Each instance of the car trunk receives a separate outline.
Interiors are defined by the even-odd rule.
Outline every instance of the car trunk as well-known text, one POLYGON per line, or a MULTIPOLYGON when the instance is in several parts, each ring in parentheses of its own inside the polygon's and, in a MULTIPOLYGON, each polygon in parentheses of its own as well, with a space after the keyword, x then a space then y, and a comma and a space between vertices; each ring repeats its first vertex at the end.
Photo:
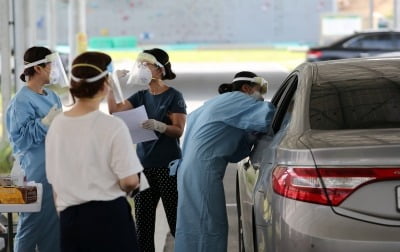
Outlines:
POLYGON ((319 175, 323 182, 326 192, 331 187, 335 187, 333 193, 341 193, 344 191, 348 194, 337 205, 332 207, 336 213, 350 217, 370 222, 386 225, 400 225, 400 129, 371 129, 367 130, 318 131, 310 130, 301 137, 301 141, 309 148, 313 155, 319 175), (336 178, 339 182, 335 183, 336 178), (344 187, 339 183, 343 183, 344 187))

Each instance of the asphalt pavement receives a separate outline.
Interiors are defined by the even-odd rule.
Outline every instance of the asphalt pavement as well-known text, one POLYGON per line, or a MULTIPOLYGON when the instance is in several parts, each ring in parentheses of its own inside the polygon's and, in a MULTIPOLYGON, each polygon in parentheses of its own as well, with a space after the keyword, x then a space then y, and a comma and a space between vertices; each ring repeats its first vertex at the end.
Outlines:
MULTIPOLYGON (((231 184, 235 184, 236 178, 236 164, 229 164, 226 171, 224 179, 224 185, 227 211, 228 215, 229 230, 228 237, 228 251, 238 251, 238 232, 236 202, 236 198, 235 196, 236 194, 235 187, 231 184)), ((164 247, 163 250, 157 250, 155 251, 170 252, 174 252, 174 239, 172 235, 167 231, 165 240, 158 241, 157 243, 164 243, 164 247)), ((166 220, 161 220, 161 221, 166 223, 166 220)))

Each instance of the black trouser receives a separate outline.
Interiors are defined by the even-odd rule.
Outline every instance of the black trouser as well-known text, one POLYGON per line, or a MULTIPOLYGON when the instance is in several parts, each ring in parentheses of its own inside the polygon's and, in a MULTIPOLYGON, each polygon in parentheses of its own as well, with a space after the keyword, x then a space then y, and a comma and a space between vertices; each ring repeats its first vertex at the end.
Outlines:
POLYGON ((156 210, 158 203, 161 197, 171 234, 175 236, 176 218, 178 197, 176 176, 169 176, 169 168, 145 168, 143 172, 148 180, 150 188, 140 192, 134 197, 135 205, 135 212, 137 228, 137 233, 140 250, 142 252, 154 252, 155 250, 154 241, 156 210))
POLYGON ((92 201, 78 205, 69 207, 60 212, 61 240, 61 252, 109 252, 113 251, 124 252, 135 252, 139 251, 136 237, 135 226, 132 215, 130 206, 125 197, 121 197, 111 201, 92 201))

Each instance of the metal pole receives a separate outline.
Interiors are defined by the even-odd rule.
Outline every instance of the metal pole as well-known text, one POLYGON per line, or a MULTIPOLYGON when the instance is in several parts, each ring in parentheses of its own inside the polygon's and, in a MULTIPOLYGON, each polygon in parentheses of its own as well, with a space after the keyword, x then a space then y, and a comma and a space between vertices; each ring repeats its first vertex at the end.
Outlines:
POLYGON ((2 141, 6 139, 6 134, 5 113, 11 97, 11 70, 10 61, 11 57, 10 34, 10 18, 9 13, 10 9, 9 0, 0 0, 0 34, 2 34, 0 37, 1 59, 1 80, 0 78, 1 87, 2 109, 1 107, 2 119, 2 126, 1 139, 2 141))
POLYGON ((396 29, 400 29, 400 0, 394 0, 393 17, 394 17, 393 20, 393 28, 396 29))
POLYGON ((338 10, 337 5, 337 0, 332 0, 332 11, 333 13, 337 13, 338 10))
MULTIPOLYGON (((26 7, 24 4, 25 0, 14 0, 14 25, 15 23, 14 30, 15 35, 14 38, 14 45, 15 75, 18 76, 23 72, 23 57, 24 53, 27 48, 27 41, 26 36, 27 32, 26 25, 26 17, 25 19, 26 11, 26 7)), ((19 90, 23 85, 22 81, 18 78, 15 78, 16 82, 17 90, 19 90)))
POLYGON ((374 0, 370 0, 369 3, 369 28, 372 29, 374 28, 374 20, 373 16, 374 12, 374 0))
POLYGON ((30 0, 25 2, 27 7, 26 8, 26 13, 27 21, 26 26, 28 31, 27 33, 28 35, 26 39, 27 39, 27 46, 30 47, 36 45, 37 41, 37 37, 36 18, 36 0, 30 0))
POLYGON ((79 22, 78 26, 79 32, 86 33, 86 0, 80 0, 79 3, 79 22))
POLYGON ((48 0, 47 3, 47 33, 48 47, 53 51, 57 50, 56 49, 56 23, 56 1, 54 0, 48 0))
POLYGON ((77 3, 76 0, 71 0, 69 1, 68 10, 68 36, 69 54, 69 58, 68 62, 69 66, 66 68, 71 69, 71 65, 72 61, 75 57, 75 55, 76 47, 74 38, 75 30, 76 17, 77 13, 76 8, 77 3))
POLYGON ((69 65, 68 69, 70 69, 71 64, 76 55, 79 53, 78 42, 78 38, 79 34, 86 34, 86 0, 69 0, 69 11, 68 15, 69 23, 69 45, 70 49, 69 58, 69 65))

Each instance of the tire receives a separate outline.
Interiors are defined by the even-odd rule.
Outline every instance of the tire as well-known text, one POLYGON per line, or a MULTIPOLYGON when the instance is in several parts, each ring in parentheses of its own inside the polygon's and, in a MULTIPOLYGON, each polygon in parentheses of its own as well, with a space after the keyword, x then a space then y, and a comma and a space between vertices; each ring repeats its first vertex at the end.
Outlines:
POLYGON ((236 181, 236 199, 238 223, 238 241, 239 247, 238 245, 239 252, 245 252, 244 242, 243 235, 242 217, 241 214, 240 198, 239 183, 238 174, 237 172, 236 181))

